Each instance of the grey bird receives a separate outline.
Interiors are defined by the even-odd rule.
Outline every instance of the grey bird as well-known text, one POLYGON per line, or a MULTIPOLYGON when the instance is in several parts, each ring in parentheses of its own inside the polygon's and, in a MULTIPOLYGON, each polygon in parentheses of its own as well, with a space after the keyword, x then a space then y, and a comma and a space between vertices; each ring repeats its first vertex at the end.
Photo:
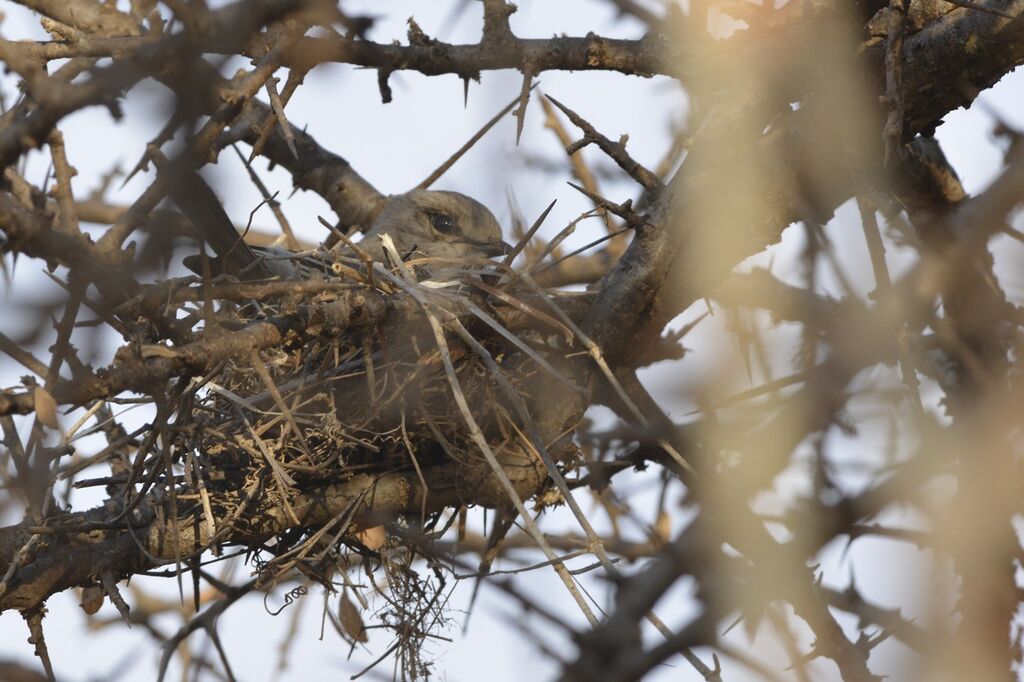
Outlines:
MULTIPOLYGON (((375 261, 385 262, 381 236, 388 234, 402 258, 485 259, 505 254, 511 249, 503 240, 500 226, 491 212, 476 200, 457 192, 416 189, 390 198, 358 246, 375 261)), ((201 232, 218 257, 210 266, 214 274, 225 272, 249 279, 260 279, 275 276, 290 278, 308 276, 311 270, 325 271, 326 263, 312 259, 295 258, 296 254, 283 249, 259 249, 245 244, 224 212, 213 191, 200 176, 193 173, 192 177, 176 178, 173 199, 201 232)), ((186 267, 201 273, 202 261, 195 256, 184 259, 186 267)), ((449 261, 438 268, 427 267, 429 273, 452 265, 449 261)))

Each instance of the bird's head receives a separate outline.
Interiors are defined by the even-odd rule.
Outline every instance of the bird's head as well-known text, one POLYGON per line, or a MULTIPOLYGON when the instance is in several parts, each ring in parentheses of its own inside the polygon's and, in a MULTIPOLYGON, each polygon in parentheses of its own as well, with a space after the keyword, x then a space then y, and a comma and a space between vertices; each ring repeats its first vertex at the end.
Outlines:
POLYGON ((385 233, 389 234, 401 252, 415 250, 427 256, 455 258, 478 257, 488 258, 503 255, 511 248, 503 240, 500 226, 491 212, 479 202, 461 193, 446 191, 414 190, 407 193, 391 197, 367 234, 364 241, 375 241, 378 236, 385 233))

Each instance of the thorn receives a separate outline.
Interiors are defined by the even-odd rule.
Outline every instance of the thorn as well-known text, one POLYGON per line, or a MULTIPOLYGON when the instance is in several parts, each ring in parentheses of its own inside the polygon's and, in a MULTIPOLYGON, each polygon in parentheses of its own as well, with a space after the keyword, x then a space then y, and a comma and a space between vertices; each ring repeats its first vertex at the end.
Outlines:
POLYGON ((685 337, 691 331, 696 327, 706 318, 713 313, 710 309, 702 313, 694 320, 683 326, 680 330, 671 333, 667 335, 667 338, 673 341, 678 341, 685 337))
MULTIPOLYGON (((514 99, 493 117, 459 149, 425 179, 414 188, 416 189, 427 189, 439 178, 478 141, 513 108, 520 98, 518 98, 514 99)), ((539 85, 538 81, 533 87, 539 85)))
POLYGON ((848 536, 846 541, 841 552, 840 559, 844 560, 849 556, 849 552, 852 547, 854 540, 854 536, 848 536))
POLYGON ((724 630, 721 635, 724 636, 727 634, 744 620, 744 616, 741 614, 736 617, 724 630))
POLYGON ((148 169, 148 165, 154 154, 158 153, 163 144, 171 140, 177 130, 185 120, 184 114, 179 110, 175 110, 165 125, 153 140, 147 144, 145 153, 136 165, 125 177, 120 189, 123 189, 138 172, 148 169))
POLYGON ((388 83, 389 78, 391 74, 391 70, 378 69, 378 85, 382 100, 382 103, 387 104, 392 101, 392 91, 388 83))
POLYGON ((280 97, 277 87, 278 80, 275 76, 266 81, 265 87, 271 106, 272 111, 276 119, 282 135, 294 159, 298 161, 299 157, 293 132, 284 112, 284 105, 280 97))
POLYGON ((117 587, 114 579, 111 573, 107 572, 102 572, 99 577, 104 591, 110 600, 115 606, 126 623, 129 627, 131 626, 130 615, 130 609, 117 587))
POLYGON ((582 117, 549 94, 545 94, 544 96, 569 118, 572 123, 578 127, 582 127, 581 124, 583 121, 582 117))
POLYGON ((622 137, 618 143, 613 142, 599 132, 588 122, 575 112, 550 95, 545 93, 546 98, 568 117, 572 123, 583 131, 584 135, 581 139, 567 146, 566 153, 570 155, 590 144, 596 144, 624 171, 654 196, 658 195, 665 187, 656 174, 644 167, 629 155, 624 146, 629 137, 622 137))
POLYGON ((567 184, 591 199, 597 207, 602 208, 621 218, 631 227, 638 227, 646 224, 645 219, 634 211, 632 209, 632 199, 629 199, 625 202, 621 204, 616 204, 581 186, 569 181, 567 184))
POLYGON ((143 155, 130 172, 126 174, 122 183, 119 189, 123 190, 126 186, 137 173, 148 168, 148 153, 143 155))
POLYGON ((551 202, 526 233, 506 256, 503 262, 503 266, 508 267, 522 250, 540 227, 556 203, 557 199, 551 202))
POLYGON ((516 141, 518 147, 525 122, 525 117, 531 89, 531 85, 533 78, 533 74, 528 70, 523 72, 523 82, 519 98, 519 107, 515 114, 517 120, 516 141))

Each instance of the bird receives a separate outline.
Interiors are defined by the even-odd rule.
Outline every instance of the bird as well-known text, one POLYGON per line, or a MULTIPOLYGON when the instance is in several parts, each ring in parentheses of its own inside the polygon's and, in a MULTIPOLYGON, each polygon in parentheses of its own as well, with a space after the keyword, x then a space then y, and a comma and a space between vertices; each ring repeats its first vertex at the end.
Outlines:
MULTIPOLYGON (((491 211, 471 197, 454 191, 416 189, 390 197, 358 246, 372 261, 385 262, 385 251, 381 237, 388 235, 402 258, 435 258, 448 262, 436 267, 426 266, 427 274, 435 274, 455 260, 487 259, 506 254, 512 249, 502 238, 501 227, 491 211)), ((285 249, 249 247, 238 234, 212 189, 199 175, 193 172, 178 177, 171 194, 172 198, 200 231, 217 256, 210 269, 213 274, 227 273, 246 279, 264 279, 269 277, 304 278, 315 272, 328 272, 327 263, 320 259, 296 258, 296 254, 285 249)), ((202 260, 195 256, 185 258, 185 265, 195 272, 202 273, 202 260)))

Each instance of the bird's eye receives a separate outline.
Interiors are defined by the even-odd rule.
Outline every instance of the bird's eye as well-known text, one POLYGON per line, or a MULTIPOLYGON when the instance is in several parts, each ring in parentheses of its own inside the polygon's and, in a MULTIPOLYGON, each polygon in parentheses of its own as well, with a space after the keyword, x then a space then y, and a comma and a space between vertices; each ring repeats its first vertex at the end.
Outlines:
POLYGON ((455 221, 451 216, 439 213, 430 213, 428 216, 432 227, 439 232, 446 234, 452 232, 455 227, 455 221))

